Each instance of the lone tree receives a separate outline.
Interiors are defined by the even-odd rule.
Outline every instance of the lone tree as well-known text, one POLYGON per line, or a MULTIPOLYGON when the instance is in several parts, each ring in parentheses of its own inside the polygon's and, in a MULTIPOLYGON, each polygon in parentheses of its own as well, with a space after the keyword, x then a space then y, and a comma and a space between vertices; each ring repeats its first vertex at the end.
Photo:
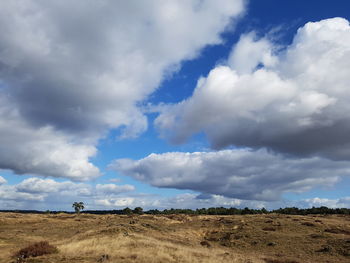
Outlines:
POLYGON ((82 210, 86 207, 84 207, 84 203, 82 202, 74 202, 72 206, 75 210, 75 212, 79 214, 81 210, 82 210))

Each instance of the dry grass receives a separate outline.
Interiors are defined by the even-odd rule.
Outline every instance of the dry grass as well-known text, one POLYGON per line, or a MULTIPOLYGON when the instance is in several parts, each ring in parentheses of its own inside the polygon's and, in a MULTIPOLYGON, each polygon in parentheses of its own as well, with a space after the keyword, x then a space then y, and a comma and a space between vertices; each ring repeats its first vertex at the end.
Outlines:
POLYGON ((277 263, 350 262, 350 235, 349 216, 288 216, 271 214, 266 215, 226 216, 197 216, 175 215, 168 216, 136 215, 127 216, 109 215, 90 215, 82 214, 78 217, 74 215, 63 214, 57 215, 42 215, 2 213, 0 217, 0 263, 16 262, 12 255, 21 248, 31 243, 46 240, 58 248, 58 253, 31 258, 28 263, 60 263, 126 262, 156 263, 165 262, 180 262, 184 263, 197 262, 209 263, 220 262, 255 263, 277 263), (312 225, 302 223, 316 220, 322 221, 312 225))
POLYGON ((36 242, 31 244, 26 247, 21 249, 13 255, 16 259, 17 257, 17 261, 31 257, 36 257, 40 256, 54 253, 58 252, 57 248, 56 247, 51 245, 46 241, 39 241, 41 242, 36 242))
POLYGON ((196 246, 185 246, 166 241, 162 241, 154 238, 137 234, 128 236, 120 235, 113 237, 109 237, 93 238, 66 244, 59 247, 60 251, 70 258, 77 258, 81 257, 86 258, 90 258, 92 262, 103 255, 107 255, 116 262, 139 262, 161 263, 162 262, 201 262, 205 263, 214 262, 242 262, 241 258, 237 255, 236 257, 228 257, 231 255, 224 250, 220 249, 213 251, 196 246))

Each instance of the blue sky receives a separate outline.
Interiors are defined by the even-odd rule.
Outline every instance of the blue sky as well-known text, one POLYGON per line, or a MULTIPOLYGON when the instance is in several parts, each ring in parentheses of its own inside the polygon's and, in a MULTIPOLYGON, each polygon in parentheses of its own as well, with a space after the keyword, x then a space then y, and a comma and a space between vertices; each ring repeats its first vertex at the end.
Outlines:
POLYGON ((42 2, 34 0, 23 2, 5 0, 0 5, 0 145, 0 209, 56 209, 69 210, 73 201, 84 201, 89 209, 116 209, 139 206, 146 208, 193 208, 215 206, 259 207, 276 208, 283 206, 311 206, 350 207, 349 180, 350 141, 347 135, 350 130, 350 120, 348 116, 350 43, 350 2, 343 0, 333 1, 321 0, 297 1, 259 0, 186 1, 152 1, 148 3, 113 1, 87 4, 83 1, 42 2))

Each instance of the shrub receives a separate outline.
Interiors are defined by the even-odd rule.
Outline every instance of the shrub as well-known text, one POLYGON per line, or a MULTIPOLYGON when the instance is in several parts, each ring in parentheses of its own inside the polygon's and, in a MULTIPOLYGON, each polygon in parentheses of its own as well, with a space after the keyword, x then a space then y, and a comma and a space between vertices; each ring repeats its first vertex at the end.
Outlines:
POLYGON ((47 254, 51 254, 57 252, 57 248, 56 247, 51 245, 46 241, 40 241, 42 242, 38 242, 31 244, 28 246, 20 250, 16 253, 15 252, 14 257, 21 258, 25 258, 41 256, 47 254))

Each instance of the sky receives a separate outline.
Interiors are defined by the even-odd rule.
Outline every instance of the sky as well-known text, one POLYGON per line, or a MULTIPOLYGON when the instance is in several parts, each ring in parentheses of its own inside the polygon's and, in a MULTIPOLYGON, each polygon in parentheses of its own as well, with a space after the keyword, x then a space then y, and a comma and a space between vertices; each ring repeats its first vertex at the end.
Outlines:
POLYGON ((151 0, 147 1, 73 0, 1 0, 0 8, 0 209, 72 210, 72 202, 82 201, 87 209, 120 209, 140 206, 146 209, 225 207, 276 208, 289 206, 306 207, 321 206, 350 208, 350 103, 350 3, 346 0, 217 0, 151 0))

